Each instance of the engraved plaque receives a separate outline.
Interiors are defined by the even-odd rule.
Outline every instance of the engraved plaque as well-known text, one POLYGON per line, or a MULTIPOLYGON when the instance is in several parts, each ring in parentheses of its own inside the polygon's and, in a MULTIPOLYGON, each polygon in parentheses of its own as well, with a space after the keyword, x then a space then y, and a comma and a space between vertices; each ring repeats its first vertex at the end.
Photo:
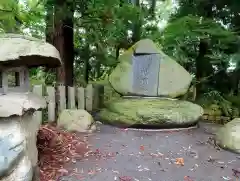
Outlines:
POLYGON ((158 88, 158 81, 160 66, 160 62, 158 54, 149 54, 151 55, 147 55, 133 56, 133 62, 132 69, 133 67, 132 87, 132 91, 134 94, 148 96, 157 96, 158 88))

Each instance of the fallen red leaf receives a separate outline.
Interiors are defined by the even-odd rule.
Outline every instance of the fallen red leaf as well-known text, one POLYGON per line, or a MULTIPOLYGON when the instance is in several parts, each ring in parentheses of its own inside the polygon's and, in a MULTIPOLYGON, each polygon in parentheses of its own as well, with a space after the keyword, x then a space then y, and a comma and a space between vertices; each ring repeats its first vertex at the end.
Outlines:
POLYGON ((176 158, 175 164, 179 165, 184 166, 184 159, 182 158, 176 158))
POLYGON ((141 145, 140 148, 141 151, 144 151, 145 147, 144 149, 144 145, 141 145))
POLYGON ((46 181, 57 180, 57 178, 61 176, 70 174, 70 171, 64 168, 65 163, 75 159, 83 158, 88 151, 89 151, 87 143, 82 139, 84 138, 79 138, 76 134, 70 133, 59 129, 51 125, 42 125, 38 133, 37 142, 39 160, 40 174, 40 181, 46 181))
POLYGON ((185 176, 184 179, 186 181, 193 181, 189 176, 185 176))
POLYGON ((240 176, 240 168, 235 168, 237 169, 232 169, 233 173, 234 176, 239 178, 240 176))
POLYGON ((123 176, 119 177, 119 180, 122 181, 130 181, 134 180, 130 177, 126 176, 123 176))

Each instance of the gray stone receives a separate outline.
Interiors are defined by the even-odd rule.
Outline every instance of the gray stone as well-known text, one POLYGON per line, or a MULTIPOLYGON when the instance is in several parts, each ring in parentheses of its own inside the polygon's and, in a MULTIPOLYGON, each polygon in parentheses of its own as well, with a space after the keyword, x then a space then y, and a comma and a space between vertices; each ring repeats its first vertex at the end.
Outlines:
POLYGON ((41 181, 40 178, 40 168, 38 166, 34 166, 36 167, 33 167, 33 177, 32 181, 41 181))
POLYGON ((240 154, 240 118, 236 118, 226 124, 221 128, 217 131, 216 138, 217 141, 220 146, 224 148, 240 154))
POLYGON ((16 166, 15 168, 11 173, 11 174, 1 179, 1 181, 32 181, 33 177, 33 169, 31 163, 31 162, 28 158, 26 155, 25 158, 24 156, 16 166))
POLYGON ((8 65, 17 67, 22 65, 30 67, 42 66, 55 67, 60 65, 61 63, 60 55, 57 49, 52 45, 41 40, 27 36, 22 35, 18 34, 1 34, 0 37, 0 64, 8 65))
POLYGON ((11 120, 9 120, 6 118, 0 120, 0 148, 0 154, 1 158, 0 161, 1 173, 0 177, 8 174, 11 172, 21 159, 22 157, 25 153, 25 137, 22 131, 21 130, 20 122, 11 120))
POLYGON ((86 132, 92 132, 96 130, 96 125, 94 120, 92 116, 86 110, 76 109, 64 109, 60 114, 57 122, 58 126, 63 128, 69 131, 86 132))
POLYGON ((80 180, 76 177, 72 176, 63 176, 59 178, 59 181, 78 181, 80 180))
POLYGON ((0 96, 0 117, 9 117, 15 115, 21 116, 27 112, 32 110, 33 111, 40 110, 46 107, 46 101, 41 97, 29 92, 25 93, 10 93, 3 95, 0 96))
POLYGON ((203 115, 203 108, 198 105, 192 103, 187 101, 159 98, 160 99, 144 98, 138 98, 134 99, 120 99, 113 102, 108 103, 105 109, 102 110, 99 115, 102 121, 110 124, 117 125, 129 126, 138 125, 142 125, 162 127, 174 127, 191 126, 197 123, 199 118, 203 115))
POLYGON ((152 42, 150 39, 145 39, 140 41, 142 42, 140 43, 138 43, 134 48, 134 54, 158 54, 159 52, 158 47, 153 43, 152 42))
POLYGON ((14 136, 12 135, 13 133, 9 134, 9 135, 2 138, 1 137, 0 144, 0 177, 6 176, 10 174, 14 168, 17 163, 18 165, 18 163, 22 157, 24 152, 24 148, 23 141, 19 143, 15 142, 12 141, 12 140, 14 136))
MULTIPOLYGON (((14 141, 15 145, 19 145, 21 141, 24 150, 23 154, 29 158, 32 166, 37 166, 38 156, 36 144, 37 134, 41 123, 38 121, 33 119, 33 111, 40 110, 46 106, 46 101, 42 98, 33 94, 28 92, 29 93, 10 93, 0 96, 0 131, 1 133, 0 138, 3 138, 9 135, 13 135, 11 141, 14 141)), ((12 150, 7 153, 7 150, 5 150, 4 154, 9 154, 10 156, 12 150)), ((12 163, 11 159, 8 163, 12 163)), ((15 165, 19 162, 16 162, 15 165)))
POLYGON ((36 121, 38 120, 33 120, 33 118, 32 114, 24 114, 24 116, 20 117, 19 116, 18 122, 20 122, 21 131, 25 137, 25 155, 27 155, 31 162, 33 167, 37 166, 38 161, 38 157, 37 142, 37 137, 38 131, 41 125, 41 122, 36 121))
POLYGON ((160 48, 155 45, 154 42, 148 39, 143 39, 138 42, 122 55, 119 58, 119 63, 112 72, 109 76, 109 81, 112 86, 116 91, 122 95, 127 96, 133 95, 146 96, 172 97, 173 98, 177 97, 186 93, 189 87, 192 80, 192 76, 180 65, 176 61, 172 59, 161 51, 160 48), (144 71, 140 70, 138 71, 135 69, 141 69, 142 67, 144 71))
POLYGON ((133 71, 133 78, 132 76, 133 81, 132 86, 132 90, 135 94, 140 95, 153 96, 157 95, 158 87, 158 78, 160 62, 160 61, 155 53, 154 55, 133 56, 133 67, 132 65, 133 71))
POLYGON ((32 168, 37 162, 37 155, 36 142, 30 140, 34 138, 36 141, 36 133, 39 126, 34 127, 27 121, 35 122, 30 119, 26 119, 27 113, 22 117, 18 116, 14 116, 9 118, 0 118, 0 133, 1 131, 0 137, 1 141, 0 142, 0 153, 2 157, 0 161, 1 173, 0 177, 2 178, 1 181, 32 181, 32 168))
POLYGON ((61 63, 60 54, 54 46, 41 40, 26 36, 17 34, 0 34, 0 65, 3 76, 2 80, 3 84, 2 88, 4 93, 0 97, 0 174, 0 181, 32 181, 33 177, 33 168, 37 167, 38 156, 36 144, 37 133, 40 126, 39 118, 37 121, 33 119, 33 113, 46 107, 46 101, 41 97, 28 92, 28 72, 26 68, 39 66, 58 67, 61 63), (20 81, 20 85, 8 88, 7 74, 9 71, 13 71, 19 72, 20 81))

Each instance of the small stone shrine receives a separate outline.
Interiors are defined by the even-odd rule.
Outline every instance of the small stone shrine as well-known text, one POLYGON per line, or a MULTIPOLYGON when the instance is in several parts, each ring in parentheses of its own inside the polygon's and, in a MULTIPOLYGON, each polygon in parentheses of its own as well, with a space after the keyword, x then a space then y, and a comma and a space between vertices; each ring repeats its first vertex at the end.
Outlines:
POLYGON ((38 158, 36 143, 37 133, 41 123, 33 119, 34 112, 46 107, 46 102, 43 98, 33 94, 30 92, 29 73, 29 68, 33 67, 42 66, 55 67, 61 65, 59 52, 51 45, 43 41, 33 38, 16 34, 2 34, 0 37, 0 86, 0 156, 0 181, 35 181, 39 179, 35 176, 38 170, 37 164, 38 158), (13 76, 10 76, 12 72, 13 76))
POLYGON ((192 76, 180 65, 161 51, 154 42, 149 39, 143 39, 138 42, 122 55, 119 58, 119 63, 109 76, 109 81, 114 90, 123 96, 121 99, 109 103, 100 113, 101 120, 110 124, 128 127, 142 125, 162 127, 187 127, 195 125, 199 119, 203 114, 203 110, 200 106, 187 101, 178 100, 173 98, 183 95, 187 92, 192 80, 192 76))

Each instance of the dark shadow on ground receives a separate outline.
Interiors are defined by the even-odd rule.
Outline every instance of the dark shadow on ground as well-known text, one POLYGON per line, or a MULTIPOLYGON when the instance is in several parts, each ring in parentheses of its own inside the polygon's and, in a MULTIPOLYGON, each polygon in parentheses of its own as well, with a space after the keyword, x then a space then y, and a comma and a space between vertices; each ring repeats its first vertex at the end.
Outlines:
POLYGON ((93 150, 96 150, 96 155, 69 165, 69 168, 77 168, 78 175, 61 177, 60 181, 77 181, 81 180, 88 181, 168 181, 214 181, 229 180, 236 181, 236 177, 233 174, 232 169, 240 167, 240 159, 239 155, 227 151, 221 150, 212 143, 212 130, 216 128, 216 125, 210 125, 205 123, 201 123, 198 129, 178 131, 146 132, 133 130, 120 129, 105 125, 101 125, 100 131, 89 136, 89 141, 92 145, 93 150), (177 158, 184 158, 184 165, 182 166, 175 163, 177 158))

